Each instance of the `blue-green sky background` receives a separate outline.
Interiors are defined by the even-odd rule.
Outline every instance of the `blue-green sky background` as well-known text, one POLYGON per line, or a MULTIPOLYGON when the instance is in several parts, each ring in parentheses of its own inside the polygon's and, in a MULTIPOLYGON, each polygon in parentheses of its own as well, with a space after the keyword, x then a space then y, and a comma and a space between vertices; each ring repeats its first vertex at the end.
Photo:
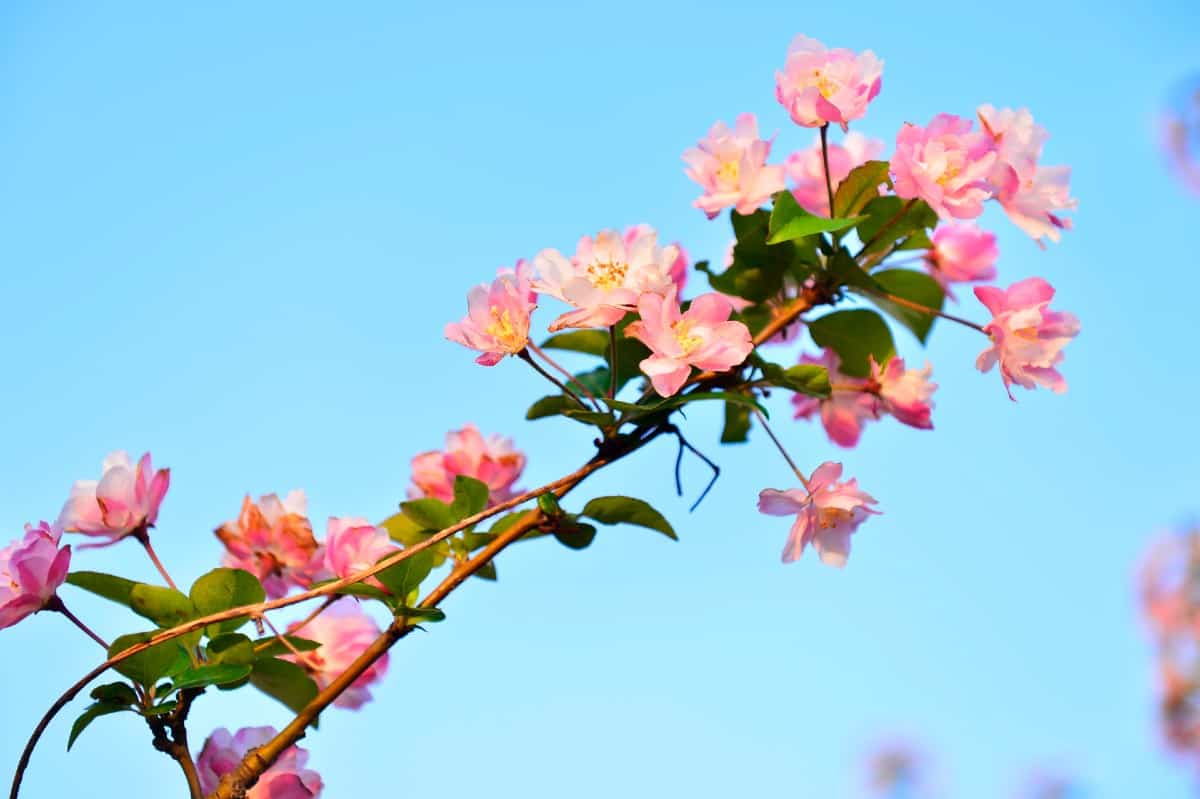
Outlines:
MULTIPOLYGON (((1156 736, 1149 652, 1130 593, 1135 560, 1151 534, 1198 507, 1196 199, 1170 179, 1157 148, 1155 117, 1173 82, 1199 68, 1200 7, 1192 2, 1113 3, 631 3, 579 4, 51 3, 10 1, 0 6, 0 360, 0 526, 14 537, 25 521, 54 517, 73 479, 95 476, 108 450, 151 451, 173 474, 155 542, 179 579, 191 581, 220 556, 211 528, 236 514, 243 494, 307 489, 313 515, 388 516, 405 491, 409 458, 466 421, 513 436, 530 455, 526 487, 557 477, 588 456, 589 433, 567 421, 523 422, 523 409, 543 388, 514 361, 487 371, 440 334, 464 310, 464 291, 502 265, 602 228, 648 221, 699 258, 721 258, 730 230, 696 212, 679 157, 715 120, 754 110, 782 156, 812 141, 773 100, 773 74, 795 32, 885 58, 884 89, 859 129, 890 141, 899 125, 945 111, 970 115, 977 104, 1028 105, 1052 134, 1046 161, 1073 165, 1078 228, 1043 253, 992 208, 982 221, 1000 234, 1003 281, 1044 274, 1084 324, 1064 363, 1071 393, 1005 395, 998 377, 972 368, 983 341, 968 330, 937 329, 929 352, 940 387, 933 434, 886 423, 869 427, 858 450, 836 453, 816 426, 790 422, 778 397, 780 434, 807 465, 838 456, 886 510, 859 531, 847 570, 777 562, 788 522, 755 513, 757 490, 791 483, 765 440, 719 450, 717 409, 690 412, 686 429, 725 470, 708 501, 692 516, 671 489, 672 446, 666 441, 587 484, 581 495, 638 491, 654 501, 680 529, 680 543, 630 528, 607 529, 585 554, 540 541, 504 555, 498 584, 473 584, 446 603, 449 620, 396 649, 388 680, 360 715, 332 712, 307 742, 331 796, 634 797, 852 797, 860 790, 860 757, 878 737, 911 736, 932 753, 945 797, 1008 797, 1030 767, 1047 765, 1080 775, 1095 797, 1175 799, 1191 793, 1189 768, 1164 756, 1156 736)), ((104 718, 66 755, 70 712, 51 728, 27 779, 26 796, 155 797, 182 795, 176 772, 132 718, 104 718)), ((40 712, 100 655, 61 618, 43 614, 2 633, 0 764, 7 775, 40 712)), ((247 692, 207 697, 193 711, 196 746, 211 727, 286 722, 285 710, 247 692)), ((115 608, 66 588, 63 597, 108 637, 137 625, 115 608)), ((153 577, 135 546, 79 554, 78 566, 153 577)), ((699 491, 704 469, 687 465, 688 491, 699 491)), ((905 337, 904 355, 926 357, 905 337)))

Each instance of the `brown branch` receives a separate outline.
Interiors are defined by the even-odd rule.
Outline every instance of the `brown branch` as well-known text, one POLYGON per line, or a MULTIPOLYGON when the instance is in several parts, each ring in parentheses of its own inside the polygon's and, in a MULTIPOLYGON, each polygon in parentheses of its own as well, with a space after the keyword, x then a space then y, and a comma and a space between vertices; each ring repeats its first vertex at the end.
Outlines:
POLYGON ((154 748, 168 755, 178 763, 184 774, 188 787, 190 799, 203 799, 203 792, 201 788, 197 771, 189 749, 186 728, 186 721, 192 700, 201 693, 204 689, 186 689, 181 691, 178 705, 165 717, 147 716, 146 720, 152 731, 154 748))

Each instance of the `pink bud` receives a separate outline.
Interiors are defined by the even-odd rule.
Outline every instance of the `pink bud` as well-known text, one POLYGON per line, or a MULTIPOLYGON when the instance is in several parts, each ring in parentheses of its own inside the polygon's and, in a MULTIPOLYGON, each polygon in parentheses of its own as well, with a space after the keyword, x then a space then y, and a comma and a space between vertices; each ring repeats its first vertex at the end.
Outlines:
POLYGON ((126 452, 117 450, 104 459, 100 481, 76 481, 60 514, 58 524, 63 531, 108 538, 110 544, 132 533, 154 526, 161 503, 169 485, 169 469, 154 471, 149 452, 142 457, 135 468, 126 452))

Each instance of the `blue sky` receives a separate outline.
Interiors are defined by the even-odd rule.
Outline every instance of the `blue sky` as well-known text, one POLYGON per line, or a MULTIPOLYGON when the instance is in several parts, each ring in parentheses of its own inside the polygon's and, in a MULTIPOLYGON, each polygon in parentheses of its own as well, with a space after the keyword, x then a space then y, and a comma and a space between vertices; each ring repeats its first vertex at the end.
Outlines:
MULTIPOLYGON (((1200 467, 1194 413, 1197 258, 1190 238, 1200 204, 1167 175, 1154 138, 1155 114, 1172 83, 1195 69, 1200 9, 1184 0, 1120 9, 1082 2, 808 4, 359 4, 336 11, 316 4, 4 4, 0 11, 0 150, 7 156, 0 188, 0 349, 8 382, 0 398, 0 523, 13 537, 25 521, 55 515, 73 479, 92 476, 110 449, 150 450, 174 475, 155 542, 179 579, 191 581, 220 556, 211 528, 235 515, 243 494, 307 489, 313 515, 387 516, 405 492, 408 459, 466 421, 513 436, 531 456, 525 486, 553 479, 585 458, 589 434, 566 421, 522 422, 524 408, 543 388, 514 362, 486 371, 440 335, 444 322, 463 313, 465 289, 500 266, 605 227, 648 221, 699 258, 720 258, 730 233, 725 221, 705 223, 678 157, 718 119, 753 110, 782 155, 811 141, 773 101, 773 74, 795 32, 877 53, 886 61, 883 91, 859 129, 890 141, 901 122, 991 104, 1028 106, 1051 133, 1047 161, 1073 165, 1077 228, 1044 254, 993 209, 982 220, 1000 234, 1002 280, 1044 274, 1084 325, 1065 362, 1070 394, 1022 393, 1010 404, 995 374, 980 376, 971 365, 983 342, 969 330, 937 329, 929 352, 940 387, 933 434, 884 423, 868 429, 858 450, 836 453, 815 426, 780 421, 781 435, 806 464, 838 456, 886 510, 860 531, 848 569, 777 563, 788 523, 754 512, 757 490, 790 482, 765 439, 721 451, 715 408, 688 414, 688 432, 725 470, 709 499, 691 516, 670 485, 673 448, 664 442, 585 486, 580 496, 639 490, 676 522, 680 543, 629 528, 607 529, 585 554, 538 542, 504 555, 498 585, 476 583, 446 602, 449 620, 395 651, 389 679, 359 716, 331 712, 308 742, 333 798, 385 790, 394 795, 596 796, 856 796, 862 752, 878 737, 911 736, 933 753, 945 797, 1008 797, 1027 769, 1048 764, 1081 775, 1095 797, 1186 797, 1193 786, 1185 767, 1164 756, 1155 737, 1148 652, 1130 597, 1132 566, 1151 533, 1196 509, 1200 467)), ((27 796, 158 797, 180 789, 174 767, 130 718, 103 719, 66 755, 67 719, 52 727, 27 780, 27 796)), ((7 674, 0 759, 8 771, 37 716, 99 653, 46 614, 0 634, 7 674)), ((196 746, 209 728, 287 721, 269 701, 242 693, 208 697, 193 712, 196 746)), ((69 592, 64 597, 107 637, 134 626, 115 609, 69 592)), ((133 548, 80 555, 78 566, 153 576, 133 548)))

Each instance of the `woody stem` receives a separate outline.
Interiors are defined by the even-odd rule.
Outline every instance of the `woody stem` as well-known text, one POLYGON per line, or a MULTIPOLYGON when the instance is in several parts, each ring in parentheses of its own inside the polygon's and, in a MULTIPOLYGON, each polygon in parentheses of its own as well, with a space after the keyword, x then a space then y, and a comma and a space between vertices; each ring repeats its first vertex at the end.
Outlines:
POLYGON ((828 144, 827 140, 829 123, 820 126, 820 139, 825 182, 827 193, 830 218, 836 218, 834 203, 834 194, 832 183, 829 163, 828 144))

